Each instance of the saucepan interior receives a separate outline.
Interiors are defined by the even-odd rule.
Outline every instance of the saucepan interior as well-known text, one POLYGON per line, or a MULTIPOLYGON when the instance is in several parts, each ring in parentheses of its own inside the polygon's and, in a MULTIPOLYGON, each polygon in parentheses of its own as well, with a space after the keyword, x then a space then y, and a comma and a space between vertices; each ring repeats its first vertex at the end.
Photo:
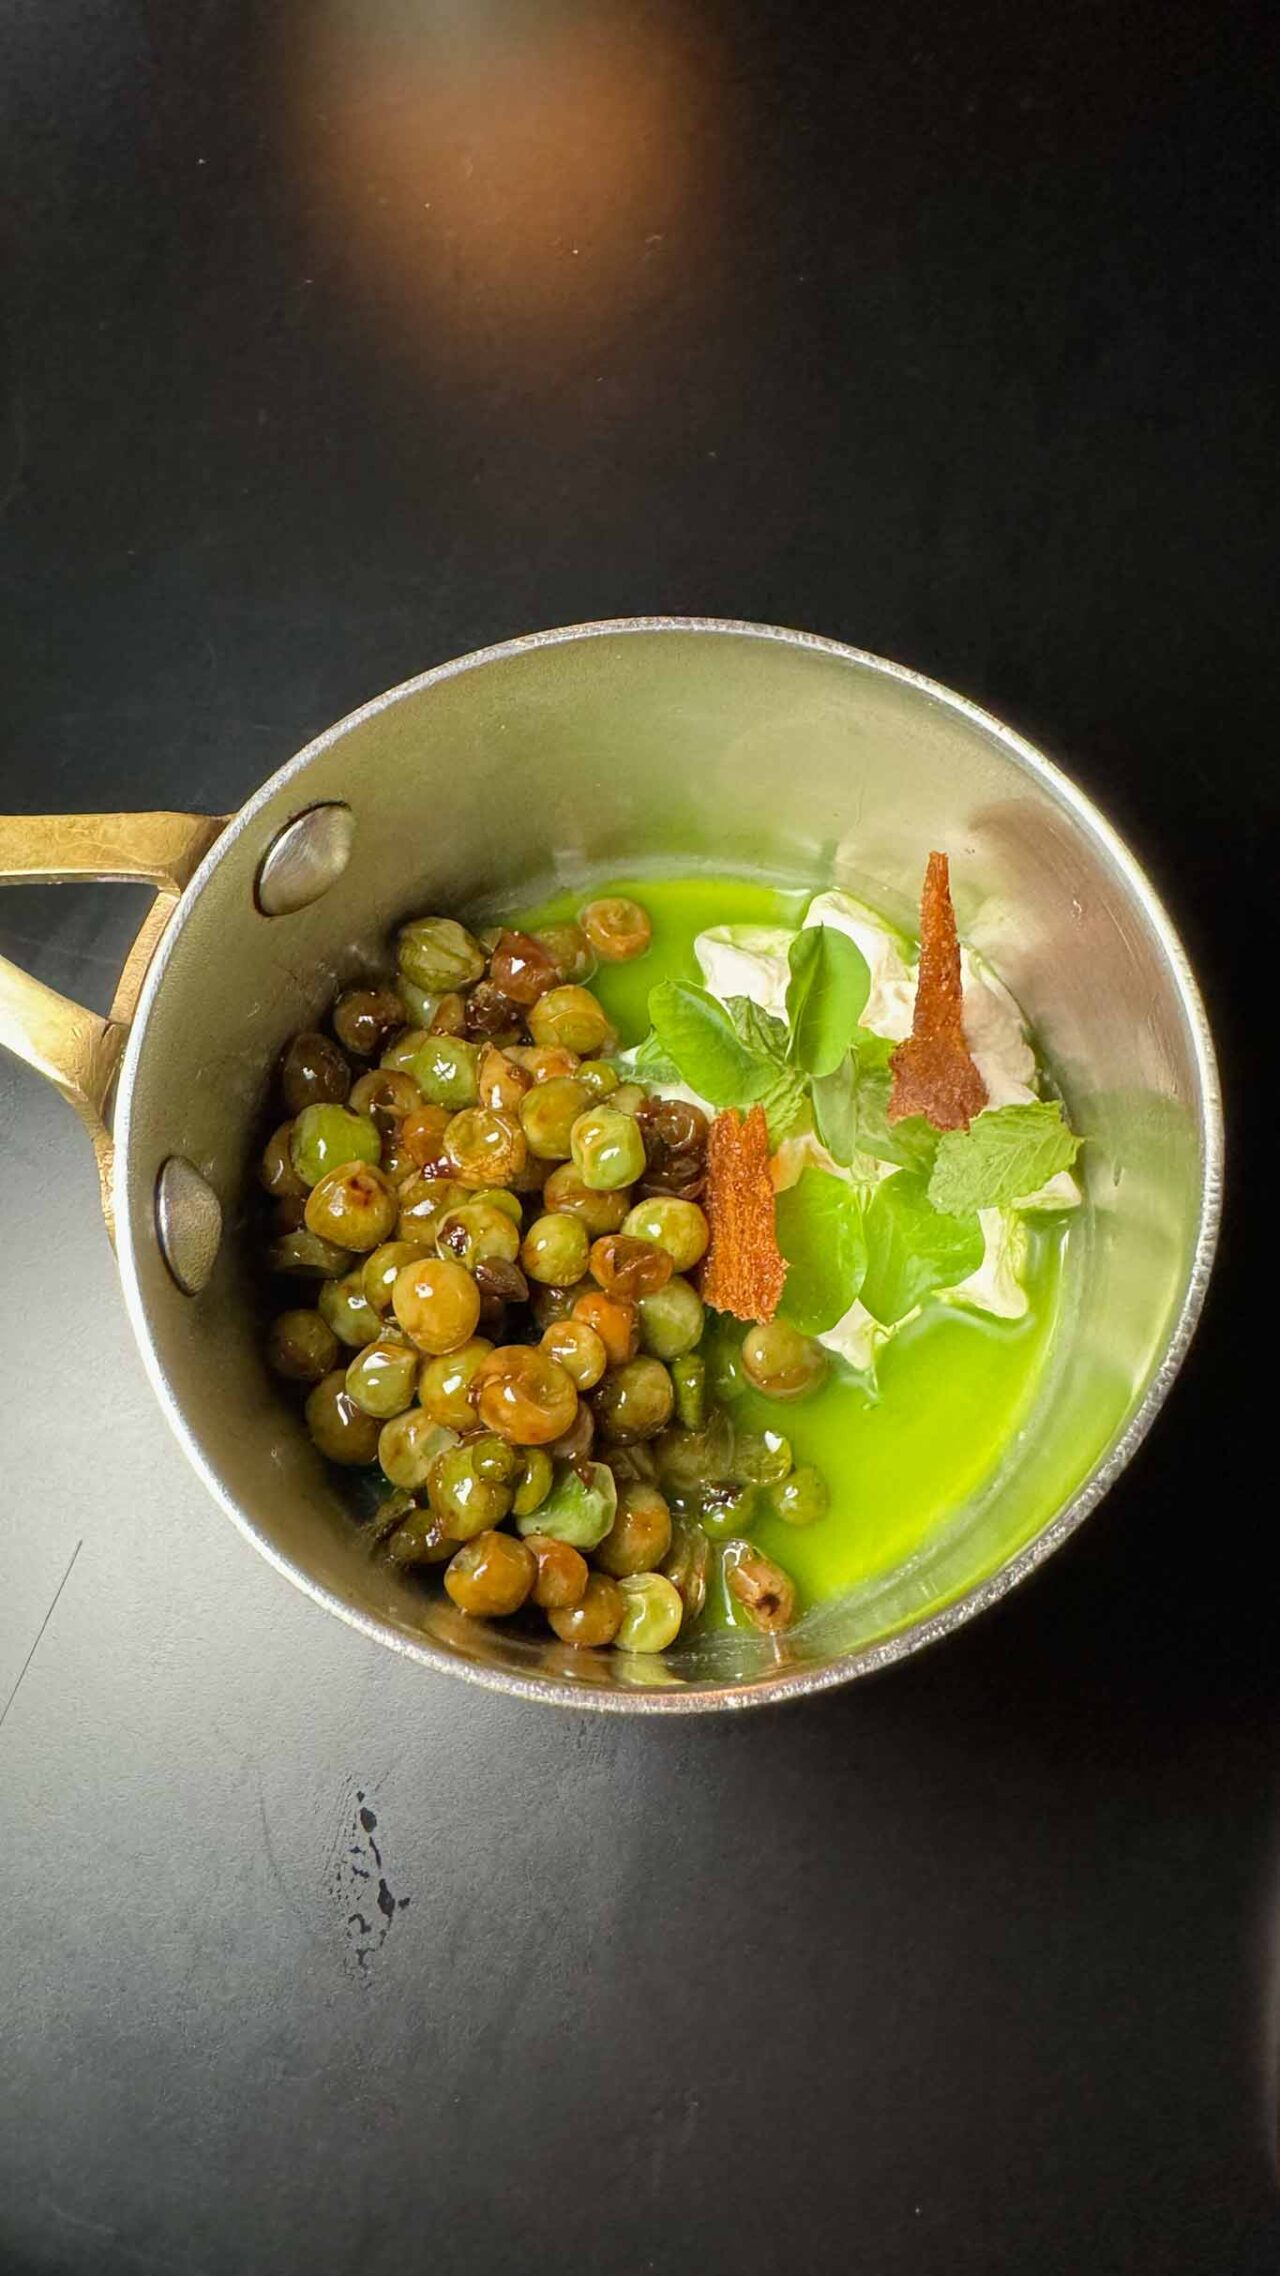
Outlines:
POLYGON ((693 621, 589 627, 512 643, 423 676, 356 713, 286 765, 242 811, 194 879, 148 980, 122 1075, 117 1115, 119 1255, 134 1324, 155 1385, 193 1462, 257 1546, 315 1597, 401 1651, 529 1696, 633 1710, 731 1706, 841 1680, 940 1634, 1030 1569, 1091 1507, 1145 1428, 1189 1337, 1211 1253, 1219 1145, 1211 1050, 1197 996, 1174 935, 1142 876, 1107 826, 1059 774, 1003 727, 938 687, 871 657, 790 633, 693 621), (1063 1320, 1036 1409, 997 1470, 909 1563, 807 1616, 782 1640, 716 1635, 639 1666, 470 1622, 373 1560, 349 1515, 345 1484, 322 1464, 261 1364, 259 1303, 241 1202, 273 1055, 409 913, 527 901, 545 881, 657 866, 760 873, 794 883, 846 885, 910 921, 927 849, 951 852, 961 926, 1018 993, 1084 1135, 1087 1202, 1067 1242, 1063 1320), (349 867, 322 898, 295 915, 268 919, 255 910, 254 872, 278 829, 303 808, 336 799, 355 817, 349 867), (196 1164, 220 1194, 228 1225, 213 1278, 198 1298, 181 1294, 156 1244, 154 1194, 159 1165, 176 1153, 196 1164))

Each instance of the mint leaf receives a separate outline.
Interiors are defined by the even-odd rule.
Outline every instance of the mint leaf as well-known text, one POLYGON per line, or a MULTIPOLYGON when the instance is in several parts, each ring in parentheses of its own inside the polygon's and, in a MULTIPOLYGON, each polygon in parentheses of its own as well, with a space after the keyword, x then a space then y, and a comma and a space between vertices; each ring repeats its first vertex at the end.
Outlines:
POLYGON ((856 1116, 854 1067, 851 1055, 847 1053, 830 1075, 812 1078, 811 1093, 814 1122, 819 1139, 833 1159, 843 1167, 849 1167, 858 1148, 856 1116))
POLYGON ((687 982, 663 981, 650 992, 649 1011, 658 1045, 674 1064, 685 1083, 718 1108, 748 1105, 762 1098, 779 1072, 771 1060, 750 1048, 738 1034, 728 1013, 707 991, 687 982))
POLYGON ((783 1063, 787 1057, 789 1038, 786 1022, 764 1010, 751 999, 744 996, 731 996, 724 1000, 737 1034, 752 1050, 783 1063))
POLYGON ((849 1048, 870 991, 870 969, 856 944, 845 934, 832 927, 819 925, 802 929, 794 938, 789 951, 790 981, 786 1001, 791 1033, 791 1056, 810 1076, 821 1077, 833 1073, 849 1048))
POLYGON ((1074 1162, 1080 1143, 1064 1122, 1059 1102, 1045 1101, 989 1109, 976 1116, 967 1132, 948 1132, 940 1138, 929 1184, 929 1198, 934 1208, 955 1213, 1006 1206, 1031 1193, 1074 1162))
POLYGON ((952 1287, 977 1270, 983 1259, 984 1243, 976 1213, 954 1215, 937 1211, 929 1203, 924 1174, 902 1170, 876 1186, 863 1218, 868 1261, 860 1295, 865 1306, 882 1325, 893 1326, 935 1289, 952 1287))
POLYGON ((864 1030, 856 1038, 853 1054, 853 1110, 857 1150, 899 1166, 929 1173, 938 1141, 936 1132, 924 1116, 910 1116, 891 1125, 886 1119, 892 1082, 890 1061, 897 1043, 864 1030))
POLYGON ((654 1082, 674 1082, 680 1079, 679 1070, 674 1062, 664 1051, 652 1029, 641 1042, 616 1054, 615 1063, 629 1076, 644 1077, 654 1082))
POLYGON ((805 1115, 807 1082, 795 1069, 777 1065, 772 1070, 771 1078, 755 1103, 761 1104, 765 1112, 770 1149, 775 1149, 805 1115))
POLYGON ((776 1208, 777 1242, 788 1267, 780 1312, 805 1334, 817 1335, 834 1325, 852 1305, 861 1290, 867 1255, 860 1201, 847 1182, 824 1170, 808 1166, 795 1185, 778 1194, 776 1208))

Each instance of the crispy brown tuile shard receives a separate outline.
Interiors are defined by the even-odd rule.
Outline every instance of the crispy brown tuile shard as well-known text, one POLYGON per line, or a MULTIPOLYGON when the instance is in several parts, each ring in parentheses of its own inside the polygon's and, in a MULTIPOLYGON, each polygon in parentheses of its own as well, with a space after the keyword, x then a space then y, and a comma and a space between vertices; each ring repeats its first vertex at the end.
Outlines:
POLYGON ((892 1085, 886 1120, 892 1123, 913 1115, 923 1115, 938 1131, 967 1130, 972 1119, 988 1104, 987 1088, 970 1054, 964 1032, 960 956, 946 855, 930 852, 921 901, 921 949, 911 1037, 898 1046, 891 1059, 892 1085))
POLYGON ((711 1124, 707 1147, 707 1175, 702 1204, 710 1227, 710 1243, 702 1269, 701 1292, 706 1304, 748 1322, 768 1322, 775 1316, 787 1270, 776 1241, 774 1192, 770 1172, 767 1124, 763 1108, 756 1104, 742 1120, 733 1108, 720 1113, 711 1124))

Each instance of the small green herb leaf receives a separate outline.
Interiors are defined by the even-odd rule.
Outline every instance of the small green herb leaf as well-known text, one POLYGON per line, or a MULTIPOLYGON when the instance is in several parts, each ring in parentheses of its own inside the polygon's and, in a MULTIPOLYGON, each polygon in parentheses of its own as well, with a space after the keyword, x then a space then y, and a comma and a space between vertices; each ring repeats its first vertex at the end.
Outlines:
POLYGON ((643 1077, 654 1082, 672 1082, 680 1080, 679 1069, 659 1043, 652 1029, 639 1043, 617 1054, 615 1064, 629 1076, 643 1077))
POLYGON ((1061 1106, 1054 1100, 987 1109, 976 1117, 967 1132, 948 1132, 940 1138, 928 1191, 934 1208, 955 1213, 1008 1205, 1034 1192, 1075 1160, 1080 1142, 1063 1121, 1061 1106))
POLYGON ((791 1030, 791 1057, 809 1074, 818 1078, 832 1073, 849 1048, 870 991, 870 969, 856 944, 845 934, 832 927, 818 925, 798 931, 789 950, 790 982, 787 993, 787 1012, 791 1030))
POLYGON ((924 1175, 903 1170, 883 1180, 875 1190, 864 1217, 867 1263, 861 1291, 863 1304, 882 1325, 893 1326, 935 1289, 953 1287, 979 1268, 984 1254, 983 1237, 976 1213, 955 1215, 939 1212, 929 1204, 924 1175))
POLYGON ((891 1125, 886 1119, 892 1080, 890 1061, 897 1046, 893 1040, 860 1030, 853 1053, 853 1108, 857 1150, 905 1168, 929 1172, 937 1145, 937 1133, 923 1116, 911 1116, 891 1125))
POLYGON ((748 1105, 763 1097, 779 1072, 771 1060, 750 1048, 739 1036, 727 1011, 705 990, 686 982, 667 980, 650 992, 649 1009, 658 1046, 674 1064, 686 1084, 718 1108, 748 1105))
POLYGON ((829 1172, 809 1166, 795 1185, 778 1194, 776 1212, 778 1245, 788 1265, 780 1311, 803 1333, 817 1335, 834 1325, 852 1305, 861 1290, 867 1256, 861 1204, 852 1186, 829 1172))
POLYGON ((748 997, 734 996, 725 999, 725 1006, 741 1039, 754 1051, 783 1063, 787 1057, 789 1038, 786 1022, 763 1009, 748 997))
POLYGON ((858 1148, 854 1067, 851 1054, 847 1053, 830 1075, 812 1078, 811 1092, 814 1123, 820 1141, 835 1161, 843 1167, 849 1167, 858 1148))
POLYGON ((775 1150, 805 1117, 807 1085, 805 1079, 793 1068, 771 1064, 771 1077, 756 1103, 764 1107, 770 1148, 775 1150))

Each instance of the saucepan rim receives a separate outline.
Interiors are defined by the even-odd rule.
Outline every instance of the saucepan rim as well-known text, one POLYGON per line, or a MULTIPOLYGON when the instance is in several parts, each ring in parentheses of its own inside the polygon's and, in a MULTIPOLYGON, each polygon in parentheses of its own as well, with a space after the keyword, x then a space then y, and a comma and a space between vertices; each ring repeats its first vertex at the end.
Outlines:
POLYGON ((210 1492, 259 1552, 316 1602, 372 1639, 428 1666, 497 1691, 545 1704, 628 1714, 720 1712, 817 1694, 894 1663, 947 1635, 992 1605, 1041 1565, 1095 1508, 1143 1441, 1182 1363, 1197 1325, 1211 1271, 1220 1223, 1225 1138, 1216 1059, 1206 1012, 1188 957, 1159 896, 1134 855, 1099 809, 1053 761, 994 715, 925 674, 836 640, 783 627, 707 617, 640 616, 579 624, 516 637, 447 661, 380 694, 320 734, 272 774, 233 817, 190 880, 146 978, 123 1060, 116 1098, 116 1202, 119 1262, 127 1311, 153 1390, 188 1458, 210 1492), (456 677, 536 650, 588 639, 653 633, 727 636, 782 644, 856 664, 936 702, 980 730, 1070 813, 1119 873, 1154 933, 1169 969, 1191 1041, 1197 1079, 1201 1181, 1199 1218, 1191 1272, 1161 1359, 1123 1433, 1054 1517, 1004 1565, 927 1619, 818 1665, 793 1667, 735 1683, 653 1689, 596 1686, 484 1665, 390 1626, 312 1578, 260 1533, 204 1453, 187 1420, 156 1345, 139 1278, 139 1245, 155 1238, 149 1203, 135 1202, 128 1175, 133 1099, 151 1012, 191 910, 213 872, 252 827, 264 807, 308 771, 311 761, 353 730, 404 699, 456 677))

